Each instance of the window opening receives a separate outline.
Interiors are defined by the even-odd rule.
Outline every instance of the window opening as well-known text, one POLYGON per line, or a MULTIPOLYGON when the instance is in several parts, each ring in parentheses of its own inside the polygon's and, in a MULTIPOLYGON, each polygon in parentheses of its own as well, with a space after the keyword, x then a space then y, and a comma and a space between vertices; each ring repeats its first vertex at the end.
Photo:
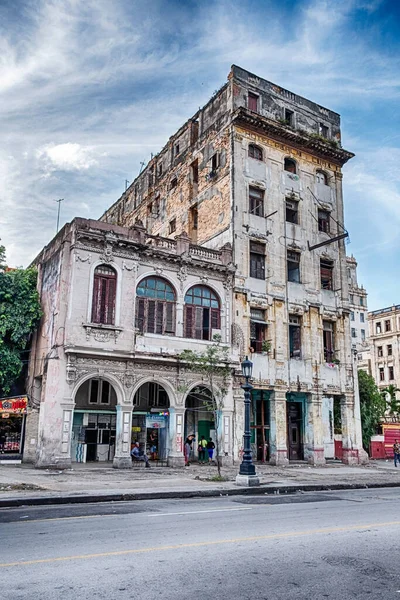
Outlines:
POLYGON ((174 289, 167 281, 161 278, 153 277, 148 277, 141 281, 137 288, 136 295, 136 327, 142 333, 152 333, 164 335, 174 335, 175 331, 175 304, 176 298, 174 289))
POLYGON ((163 165, 160 163, 158 166, 158 175, 161 176, 163 172, 163 165))
POLYGON ((256 354, 265 351, 265 345, 267 333, 267 324, 265 321, 266 311, 261 309, 250 309, 250 346, 256 354))
POLYGON ((192 182, 195 184, 197 184, 199 179, 199 173, 198 160, 196 160, 192 162, 191 167, 192 182))
POLYGON ((288 199, 286 199, 286 221, 291 223, 298 224, 299 222, 299 202, 294 200, 288 199))
POLYGON ((391 330, 391 321, 389 320, 385 320, 385 332, 390 332, 391 330))
POLYGON ((319 126, 319 133, 322 137, 327 138, 328 138, 329 133, 329 129, 328 126, 327 126, 322 123, 320 123, 319 126))
POLYGON ((175 177, 171 180, 170 189, 171 189, 175 188, 177 185, 177 178, 175 177))
POLYGON ((384 367, 380 367, 379 370, 379 377, 380 381, 384 381, 385 378, 384 373, 384 367))
POLYGON ((381 334, 382 332, 381 322, 377 322, 376 325, 376 334, 381 334))
POLYGON ((330 233, 330 212, 324 210, 318 209, 318 228, 320 232, 330 233))
POLYGON ((250 277, 261 279, 265 279, 265 244, 260 243, 256 242, 250 241, 250 277))
POLYGON ((388 356, 392 356, 393 352, 392 345, 390 344, 391 345, 387 345, 387 354, 388 356))
POLYGON ((377 350, 378 357, 383 357, 383 347, 378 345, 377 350))
POLYGON ((355 321, 355 315, 354 311, 351 311, 350 315, 351 321, 355 321))
POLYGON ((356 329, 355 328, 351 328, 351 336, 352 338, 356 338, 357 337, 356 333, 356 329))
POLYGON ((169 234, 171 234, 175 232, 176 230, 176 217, 169 222, 169 234))
POLYGON ((360 322, 364 323, 365 321, 364 313, 360 313, 360 322))
POLYGON ((334 344, 334 326, 333 322, 329 321, 323 321, 323 336, 324 356, 324 360, 329 363, 333 361, 335 357, 334 344))
POLYGON ((264 216, 264 191, 258 188, 249 187, 249 209, 251 214, 262 217, 264 216))
POLYGON ((360 303, 359 301, 361 307, 362 305, 363 307, 364 303, 363 299, 361 296, 360 299, 360 303))
POLYGON ((100 265, 95 269, 94 276, 94 283, 92 307, 92 322, 97 323, 113 325, 115 318, 116 288, 117 276, 115 270, 105 265, 100 265))
POLYGON ((248 153, 249 157, 262 161, 263 159, 263 152, 261 148, 253 144, 250 144, 248 149, 248 153))
POLYGON ((184 327, 185 337, 194 339, 211 340, 213 330, 220 330, 220 303, 215 293, 209 288, 205 286, 194 286, 186 293, 185 298, 184 327))
POLYGON ((289 250, 287 252, 287 277, 289 282, 300 283, 300 253, 289 250))
POLYGON ((361 329, 361 340, 364 342, 366 338, 365 331, 364 329, 361 329))
POLYGON ((333 290, 333 261, 321 259, 320 262, 321 287, 322 289, 329 290, 333 290))
POLYGON ((325 172, 321 171, 317 171, 316 174, 316 182, 320 184, 328 185, 328 178, 325 172))
POLYGON ((250 92, 248 94, 248 109, 254 112, 257 112, 258 110, 258 97, 257 95, 250 92))
POLYGON ((284 170, 293 174, 296 174, 296 163, 293 159, 287 158, 285 158, 284 163, 284 170))
POLYGON ((89 396, 89 404, 97 404, 110 405, 111 387, 108 381, 97 379, 90 379, 89 396))
POLYGON ((291 358, 301 358, 301 318, 296 315, 289 315, 289 349, 291 358))
POLYGON ((287 125, 292 126, 293 126, 294 122, 294 112, 288 109, 285 109, 284 115, 284 119, 287 125))
POLYGON ((394 376, 394 368, 393 366, 389 366, 389 380, 393 380, 395 379, 394 376))
POLYGON ((178 156, 180 151, 180 148, 179 143, 176 143, 175 146, 175 156, 178 156))

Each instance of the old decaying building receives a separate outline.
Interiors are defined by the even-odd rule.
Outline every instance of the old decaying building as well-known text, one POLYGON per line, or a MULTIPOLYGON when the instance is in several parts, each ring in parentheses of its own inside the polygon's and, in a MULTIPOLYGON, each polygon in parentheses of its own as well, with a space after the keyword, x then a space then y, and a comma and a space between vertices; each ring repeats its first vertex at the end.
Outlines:
MULTIPOLYGON (((355 366, 351 339, 349 289, 344 241, 347 234, 343 224, 342 165, 354 155, 341 148, 340 115, 234 66, 226 83, 197 114, 177 131, 158 155, 153 158, 123 195, 101 218, 105 223, 131 228, 137 221, 144 223, 148 234, 173 239, 186 231, 193 243, 212 249, 232 244, 235 271, 232 319, 232 343, 241 356, 249 354, 254 364, 254 386, 252 408, 252 441, 255 458, 283 465, 289 460, 304 459, 317 465, 334 456, 334 414, 340 414, 344 462, 355 463, 363 459, 358 401, 354 397, 355 366)), ((235 385, 231 402, 236 406, 241 398, 241 390, 235 385)), ((235 457, 240 447, 239 435, 233 450, 235 457)))
POLYGON ((400 305, 395 305, 374 311, 368 313, 369 331, 369 351, 365 368, 374 378, 376 383, 380 389, 387 388, 390 384, 400 389, 400 305))
MULTIPOLYGON (((114 467, 131 467, 131 442, 136 441, 156 459, 174 466, 184 465, 183 448, 184 436, 195 431, 214 438, 219 435, 222 456, 228 461, 234 454, 233 394, 230 388, 216 432, 211 412, 205 410, 198 393, 203 384, 202 377, 180 363, 179 355, 186 347, 202 353, 215 333, 219 334, 223 344, 229 347, 232 327, 232 251, 228 244, 218 250, 194 246, 184 234, 172 239, 149 235, 140 224, 129 229, 96 221, 76 219, 64 227, 35 261, 39 271, 39 287, 44 314, 40 327, 33 340, 28 385, 31 406, 28 417, 24 459, 34 461, 40 466, 67 467, 74 461, 113 461, 114 467)), ((238 351, 230 355, 232 370, 238 367, 238 351)))
POLYGON ((368 319, 367 292, 363 286, 359 286, 357 278, 357 260, 353 257, 346 256, 349 291, 350 325, 350 329, 353 349, 356 349, 359 355, 358 360, 362 361, 362 354, 368 351, 368 319))

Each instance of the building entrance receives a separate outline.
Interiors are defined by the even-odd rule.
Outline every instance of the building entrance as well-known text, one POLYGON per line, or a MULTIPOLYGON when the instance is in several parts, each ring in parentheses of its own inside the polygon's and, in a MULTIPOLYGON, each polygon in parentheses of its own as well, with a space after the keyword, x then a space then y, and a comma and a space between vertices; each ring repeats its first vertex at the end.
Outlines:
POLYGON ((287 405, 288 440, 289 460, 303 460, 302 420, 302 402, 288 402, 287 405))
POLYGON ((253 459, 262 462, 267 462, 269 459, 269 435, 270 431, 269 398, 270 392, 266 390, 252 390, 252 404, 251 439, 253 459))
POLYGON ((155 382, 147 382, 142 385, 136 393, 134 399, 134 406, 132 418, 132 430, 131 443, 139 442, 140 452, 146 453, 150 460, 157 461, 166 461, 168 456, 169 407, 169 398, 165 389, 159 384, 155 382))

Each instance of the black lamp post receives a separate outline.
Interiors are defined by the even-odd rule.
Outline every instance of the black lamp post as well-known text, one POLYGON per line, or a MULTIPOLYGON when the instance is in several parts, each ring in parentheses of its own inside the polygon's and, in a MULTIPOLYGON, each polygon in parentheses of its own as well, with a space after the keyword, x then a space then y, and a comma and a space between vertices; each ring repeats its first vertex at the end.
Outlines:
POLYGON ((239 472, 239 476, 255 476, 256 472, 252 459, 251 445, 250 440, 251 440, 250 423, 250 393, 253 387, 249 382, 249 378, 251 378, 253 365, 246 355, 246 359, 241 363, 243 377, 245 378, 245 383, 241 386, 244 391, 245 420, 244 423, 244 450, 243 457, 239 472))

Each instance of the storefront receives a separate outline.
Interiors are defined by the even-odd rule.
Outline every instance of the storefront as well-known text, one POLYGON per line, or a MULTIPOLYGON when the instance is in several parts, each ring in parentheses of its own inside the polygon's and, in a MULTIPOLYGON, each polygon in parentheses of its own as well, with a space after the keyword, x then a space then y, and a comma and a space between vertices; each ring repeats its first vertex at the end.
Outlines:
POLYGON ((132 428, 131 443, 138 442, 142 452, 146 453, 150 460, 159 461, 166 461, 168 456, 169 404, 168 394, 162 386, 154 382, 149 382, 142 385, 135 395, 134 402, 134 408, 132 416, 132 428))
POLYGON ((21 462, 22 458, 26 414, 27 410, 27 396, 16 397, 0 399, 0 463, 5 462, 21 462))
POLYGON ((263 463, 268 462, 270 455, 270 406, 269 402, 271 393, 269 390, 253 389, 251 397, 252 402, 251 407, 251 443, 253 459, 263 463))

